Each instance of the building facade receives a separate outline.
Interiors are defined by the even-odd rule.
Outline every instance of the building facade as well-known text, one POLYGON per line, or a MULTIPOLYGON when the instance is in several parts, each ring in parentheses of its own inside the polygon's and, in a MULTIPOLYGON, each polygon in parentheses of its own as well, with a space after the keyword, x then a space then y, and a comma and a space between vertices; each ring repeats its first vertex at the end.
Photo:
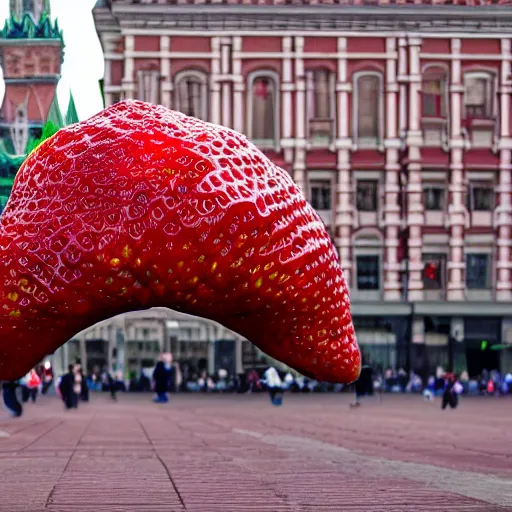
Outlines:
POLYGON ((199 373, 202 369, 213 375, 221 368, 229 370, 230 374, 240 373, 262 363, 264 356, 259 352, 255 357, 248 341, 220 325, 214 322, 161 308, 154 308, 149 310, 127 313, 99 323, 79 333, 53 355, 53 364, 57 373, 61 373, 69 364, 80 362, 88 374, 99 373, 105 369, 121 372, 127 379, 140 376, 142 369, 153 369, 162 352, 172 352, 175 360, 183 367, 187 367, 190 373, 199 373))
POLYGON ((289 172, 321 216, 335 241, 351 291, 353 315, 360 344, 367 361, 381 367, 409 367, 426 374, 439 365, 478 374, 484 367, 510 369, 512 351, 489 350, 493 346, 512 343, 511 176, 512 8, 509 0, 490 2, 476 1, 442 2, 425 2, 325 0, 217 0, 100 0, 93 13, 105 56, 104 94, 107 106, 128 97, 153 102, 245 133, 277 164, 289 172))

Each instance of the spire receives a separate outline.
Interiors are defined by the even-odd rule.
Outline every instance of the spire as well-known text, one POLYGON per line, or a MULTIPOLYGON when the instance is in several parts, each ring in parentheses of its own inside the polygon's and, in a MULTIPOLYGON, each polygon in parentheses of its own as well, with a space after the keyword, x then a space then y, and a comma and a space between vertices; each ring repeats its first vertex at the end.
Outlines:
POLYGON ((47 118, 47 122, 49 122, 57 128, 59 129, 65 126, 65 125, 59 104, 58 100, 57 93, 56 93, 51 104, 48 114, 47 118))
POLYGON ((67 111, 66 116, 66 125, 74 124, 79 122, 79 119, 74 99, 72 92, 71 92, 67 111))

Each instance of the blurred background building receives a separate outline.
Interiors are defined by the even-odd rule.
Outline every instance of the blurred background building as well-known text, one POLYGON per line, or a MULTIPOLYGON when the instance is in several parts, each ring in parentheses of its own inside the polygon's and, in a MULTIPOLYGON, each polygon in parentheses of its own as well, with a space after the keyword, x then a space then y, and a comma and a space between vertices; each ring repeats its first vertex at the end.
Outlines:
POLYGON ((248 135, 274 162, 289 172, 325 221, 337 245, 352 292, 353 311, 358 337, 367 361, 381 367, 412 368, 424 374, 439 365, 478 374, 482 368, 511 368, 511 351, 492 350, 512 343, 511 276, 511 46, 512 12, 509 1, 474 1, 254 0, 99 0, 93 13, 105 55, 104 97, 107 106, 126 98, 136 98, 170 107, 196 117, 233 128, 248 135))

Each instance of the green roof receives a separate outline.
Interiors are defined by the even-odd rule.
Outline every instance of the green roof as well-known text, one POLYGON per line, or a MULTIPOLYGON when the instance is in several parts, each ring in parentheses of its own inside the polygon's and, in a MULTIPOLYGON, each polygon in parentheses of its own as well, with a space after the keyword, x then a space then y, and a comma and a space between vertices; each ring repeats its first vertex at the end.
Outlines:
POLYGON ((43 13, 39 21, 35 22, 31 15, 26 12, 20 20, 12 15, 5 22, 4 28, 0 33, 0 39, 59 39, 63 44, 63 35, 58 25, 57 19, 53 24, 47 14, 43 13))
POLYGON ((48 112, 47 121, 49 121, 60 129, 65 125, 59 103, 57 93, 55 93, 53 100, 51 104, 48 112))
POLYGON ((66 116, 66 125, 74 124, 79 122, 79 119, 74 99, 72 92, 71 91, 66 116))

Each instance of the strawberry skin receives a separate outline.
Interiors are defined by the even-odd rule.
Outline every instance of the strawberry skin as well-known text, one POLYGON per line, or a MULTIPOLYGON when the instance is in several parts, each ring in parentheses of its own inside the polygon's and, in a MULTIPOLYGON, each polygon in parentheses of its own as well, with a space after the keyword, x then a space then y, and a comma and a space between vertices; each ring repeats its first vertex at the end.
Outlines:
POLYGON ((20 169, 9 202, 0 221, 0 381, 18 378, 78 332, 96 322, 124 312, 161 306, 215 320, 247 338, 268 354, 317 380, 349 383, 359 378, 360 356, 351 319, 349 297, 336 252, 322 222, 286 172, 273 164, 245 137, 229 129, 209 124, 166 109, 133 100, 114 105, 86 121, 63 129, 33 152, 20 169))

